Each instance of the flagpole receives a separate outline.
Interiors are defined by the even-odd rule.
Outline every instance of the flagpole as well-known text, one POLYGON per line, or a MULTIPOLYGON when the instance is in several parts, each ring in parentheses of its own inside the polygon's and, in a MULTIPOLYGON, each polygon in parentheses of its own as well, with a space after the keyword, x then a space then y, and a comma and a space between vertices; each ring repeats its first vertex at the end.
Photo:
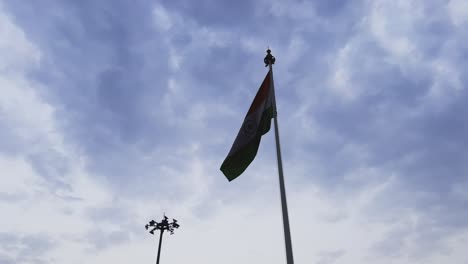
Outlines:
POLYGON ((287 264, 294 264, 293 256, 291 239, 289 221, 287 205, 285 186, 284 181, 282 161, 279 134, 277 115, 276 97, 274 89, 273 72, 272 66, 275 62, 275 57, 271 54, 271 50, 267 49, 267 54, 264 60, 266 66, 269 66, 270 74, 270 79, 271 87, 273 91, 273 113, 275 136, 276 145, 277 159, 281 200, 285 241, 285 243, 287 264))

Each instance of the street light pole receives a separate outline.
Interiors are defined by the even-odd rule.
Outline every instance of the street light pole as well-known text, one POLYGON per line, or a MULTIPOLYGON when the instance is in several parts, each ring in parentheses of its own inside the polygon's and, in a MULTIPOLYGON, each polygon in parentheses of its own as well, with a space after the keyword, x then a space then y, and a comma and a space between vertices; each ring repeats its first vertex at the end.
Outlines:
POLYGON ((153 228, 148 232, 153 235, 155 230, 160 230, 160 236, 159 241, 158 252, 156 262, 156 264, 159 264, 160 256, 162 241, 163 234, 165 230, 169 231, 171 235, 174 233, 174 229, 176 229, 180 227, 180 225, 178 224, 176 219, 174 219, 170 224, 165 214, 163 220, 159 223, 153 220, 152 220, 147 224, 145 225, 145 229, 147 230, 151 228, 153 228))
POLYGON ((163 234, 163 230, 161 230, 160 233, 159 243, 158 248, 158 252, 156 262, 156 264, 159 264, 160 256, 162 241, 163 234))

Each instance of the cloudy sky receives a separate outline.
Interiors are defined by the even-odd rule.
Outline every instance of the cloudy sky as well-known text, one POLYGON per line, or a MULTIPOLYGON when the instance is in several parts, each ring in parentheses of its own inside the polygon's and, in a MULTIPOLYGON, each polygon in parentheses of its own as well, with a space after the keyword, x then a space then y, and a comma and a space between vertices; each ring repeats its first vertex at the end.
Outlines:
POLYGON ((218 171, 236 135, 249 106, 267 70, 262 62, 268 45, 277 59, 274 69, 281 140, 295 263, 332 264, 468 263, 468 86, 468 2, 464 0, 427 0, 285 1, 141 0, 133 1, 53 0, 31 1, 0 0, 0 264, 26 263, 154 263, 158 240, 143 228, 150 219, 161 220, 163 213, 178 219, 182 228, 164 238, 161 263, 285 263, 284 243, 273 131, 264 136, 256 159, 243 175, 231 183, 218 171))

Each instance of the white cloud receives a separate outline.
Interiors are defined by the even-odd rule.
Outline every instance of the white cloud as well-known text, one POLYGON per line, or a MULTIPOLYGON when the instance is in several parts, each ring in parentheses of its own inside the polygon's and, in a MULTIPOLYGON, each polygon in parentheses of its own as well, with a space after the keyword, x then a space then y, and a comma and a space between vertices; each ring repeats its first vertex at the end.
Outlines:
POLYGON ((383 0, 379 1, 376 1, 371 4, 369 19, 367 22, 370 28, 370 31, 381 46, 390 52, 391 56, 399 61, 404 60, 412 60, 417 59, 419 55, 415 46, 415 34, 417 23, 424 19, 424 14, 422 10, 423 2, 419 1, 390 1, 383 0))
MULTIPOLYGON (((92 180, 84 169, 84 159, 73 148, 65 142, 54 116, 54 107, 43 100, 38 94, 40 85, 26 78, 28 71, 39 66, 40 52, 33 44, 26 39, 22 30, 12 23, 10 18, 1 11, 0 16, 0 52, 2 59, 2 65, 0 73, 0 85, 1 89, 0 108, 2 126, 11 131, 12 138, 3 140, 12 140, 18 153, 11 155, 7 152, 0 154, 0 173, 2 180, 0 188, 0 193, 13 199, 0 201, 2 216, 0 223, 3 232, 27 235, 46 234, 45 239, 49 238, 53 241, 60 241, 60 237, 66 235, 79 236, 94 225, 82 215, 86 206, 105 204, 110 202, 107 191, 92 180), (55 190, 51 188, 47 178, 40 174, 29 161, 29 154, 47 155, 50 151, 73 161, 71 166, 65 175, 59 175, 63 181, 71 186, 71 190, 55 190)), ((65 245, 72 245, 66 241, 61 241, 65 245)), ((17 259, 23 259, 22 256, 16 256, 17 259)))
POLYGON ((359 97, 360 93, 359 89, 360 85, 352 80, 352 74, 350 62, 352 63, 349 58, 352 47, 349 44, 339 50, 334 62, 333 68, 334 70, 329 81, 330 81, 330 88, 338 97, 347 101, 351 101, 359 97))
MULTIPOLYGON (((464 88, 461 80, 462 70, 457 59, 460 53, 458 46, 465 38, 461 31, 455 30, 451 35, 435 38, 435 31, 438 24, 445 23, 444 9, 462 4, 452 0, 446 6, 443 2, 413 1, 393 1, 381 0, 367 2, 366 11, 359 22, 355 32, 329 60, 331 68, 328 79, 330 91, 345 102, 352 102, 364 95, 371 94, 379 90, 379 85, 375 83, 375 87, 362 83, 362 76, 369 76, 377 73, 386 67, 397 66, 401 71, 402 77, 412 80, 430 79, 431 85, 427 87, 426 93, 415 107, 421 111, 428 105, 440 109, 449 104, 464 88), (384 52, 376 52, 372 46, 375 42, 384 52), (430 52, 427 47, 433 47, 436 51, 430 52), (439 13, 433 13, 432 10, 439 10, 439 13)), ((460 13, 464 10, 461 6, 460 13)))
POLYGON ((468 21, 468 2, 467 2, 463 0, 450 0, 448 4, 448 9, 450 13, 451 18, 454 24, 461 27, 465 25, 468 21))
POLYGON ((164 6, 157 4, 153 9, 153 16, 155 21, 155 25, 159 30, 166 31, 170 30, 173 26, 174 22, 170 15, 164 6))
POLYGON ((26 40, 25 34, 13 24, 10 17, 4 12, 2 12, 2 6, 0 3, 0 52, 2 55, 2 59, 0 62, 0 72, 9 74, 10 75, 15 74, 16 71, 24 69, 37 64, 40 58, 40 54, 36 47, 26 40))

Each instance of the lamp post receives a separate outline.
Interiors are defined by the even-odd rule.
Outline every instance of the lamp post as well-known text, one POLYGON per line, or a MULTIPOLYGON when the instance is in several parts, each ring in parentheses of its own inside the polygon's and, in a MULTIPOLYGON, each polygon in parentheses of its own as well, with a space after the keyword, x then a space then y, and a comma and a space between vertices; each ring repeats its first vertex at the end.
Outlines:
POLYGON ((160 230, 160 234, 158 250, 156 264, 159 264, 160 254, 162 241, 162 237, 165 230, 169 231, 171 235, 174 233, 174 229, 176 229, 180 227, 180 225, 178 224, 176 219, 174 219, 170 224, 165 214, 163 220, 159 223, 153 220, 151 220, 148 224, 144 225, 146 230, 150 230, 149 233, 153 235, 155 230, 160 230))

